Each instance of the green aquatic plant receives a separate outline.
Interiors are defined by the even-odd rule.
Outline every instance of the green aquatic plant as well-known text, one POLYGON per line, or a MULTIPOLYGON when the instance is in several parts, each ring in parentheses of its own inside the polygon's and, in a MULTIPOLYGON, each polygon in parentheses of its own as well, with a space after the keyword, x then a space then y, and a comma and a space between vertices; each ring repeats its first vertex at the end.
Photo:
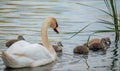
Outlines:
POLYGON ((88 24, 85 26, 77 32, 73 32, 76 33, 69 38, 71 38, 78 34, 79 33, 80 33, 90 25, 91 24, 88 24))
POLYGON ((109 11, 106 11, 102 9, 88 5, 84 4, 78 3, 77 4, 89 7, 93 8, 105 13, 105 14, 109 16, 107 17, 112 19, 112 21, 101 19, 98 20, 100 21, 96 21, 99 23, 106 24, 110 26, 111 27, 105 27, 109 29, 107 30, 100 30, 94 31, 94 33, 98 33, 107 32, 115 32, 115 43, 117 44, 120 39, 120 32, 119 34, 120 30, 120 21, 119 16, 118 16, 120 12, 118 12, 118 8, 117 5, 120 1, 118 0, 104 0, 104 2, 108 10, 109 11), (117 3, 117 1, 118 1, 118 2, 117 3))
POLYGON ((117 9, 118 11, 116 0, 104 0, 106 6, 109 11, 107 12, 112 16, 110 16, 112 19, 112 23, 111 21, 103 20, 101 21, 105 24, 108 24, 113 26, 113 28, 109 27, 108 28, 112 30, 114 30, 115 34, 115 43, 119 43, 118 42, 120 38, 119 39, 120 34, 119 33, 120 29, 119 31, 120 26, 120 22, 118 14, 118 13, 117 9))

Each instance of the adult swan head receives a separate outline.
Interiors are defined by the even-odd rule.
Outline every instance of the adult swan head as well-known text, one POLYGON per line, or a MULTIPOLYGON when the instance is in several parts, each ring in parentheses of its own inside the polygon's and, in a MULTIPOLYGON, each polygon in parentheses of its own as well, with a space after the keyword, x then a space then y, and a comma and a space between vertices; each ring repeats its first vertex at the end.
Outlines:
POLYGON ((56 53, 52 47, 49 41, 48 42, 47 30, 49 27, 53 28, 53 30, 57 33, 59 33, 57 29, 58 25, 56 19, 54 17, 50 17, 46 19, 45 19, 42 25, 41 30, 41 36, 43 45, 36 44, 32 44, 24 40, 21 40, 16 42, 9 47, 6 51, 2 51, 2 58, 6 67, 15 68, 31 67, 35 67, 47 64, 52 62, 56 60, 56 53))

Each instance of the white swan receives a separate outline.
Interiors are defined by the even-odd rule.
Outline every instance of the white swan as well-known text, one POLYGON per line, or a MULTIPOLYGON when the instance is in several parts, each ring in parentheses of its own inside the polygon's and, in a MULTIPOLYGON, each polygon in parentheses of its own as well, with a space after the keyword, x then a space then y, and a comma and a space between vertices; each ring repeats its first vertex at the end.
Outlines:
POLYGON ((48 17, 50 18, 45 19, 42 25, 41 32, 41 34, 43 46, 38 44, 32 44, 24 40, 21 40, 16 42, 12 45, 5 51, 2 52, 2 58, 6 67, 15 68, 30 67, 34 67, 44 65, 52 62, 56 60, 56 53, 54 49, 52 47, 48 40, 47 32, 47 28, 49 27, 53 28, 55 32, 60 33, 57 30, 58 25, 56 19, 52 17, 48 17))

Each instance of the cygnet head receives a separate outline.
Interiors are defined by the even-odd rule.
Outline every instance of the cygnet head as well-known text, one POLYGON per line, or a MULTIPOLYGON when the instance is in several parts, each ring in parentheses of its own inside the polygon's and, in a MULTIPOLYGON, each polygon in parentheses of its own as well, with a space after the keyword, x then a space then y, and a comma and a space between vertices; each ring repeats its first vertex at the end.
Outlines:
POLYGON ((57 41, 58 46, 64 47, 63 46, 61 42, 60 40, 58 43, 57 41))
POLYGON ((21 35, 20 35, 16 38, 19 40, 25 40, 23 36, 21 35))
POLYGON ((108 37, 103 38, 101 39, 101 43, 102 43, 105 49, 109 48, 111 44, 110 38, 108 37))

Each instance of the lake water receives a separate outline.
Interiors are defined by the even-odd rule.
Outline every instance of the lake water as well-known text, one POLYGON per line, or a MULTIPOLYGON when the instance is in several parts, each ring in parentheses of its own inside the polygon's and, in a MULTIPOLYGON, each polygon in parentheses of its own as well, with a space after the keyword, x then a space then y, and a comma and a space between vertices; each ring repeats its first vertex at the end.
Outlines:
MULTIPOLYGON (((110 48, 105 52, 92 52, 91 50, 87 56, 83 55, 75 55, 73 54, 73 50, 75 46, 84 44, 87 40, 90 33, 91 35, 92 31, 103 29, 101 30, 106 29, 107 24, 106 26, 100 23, 94 23, 100 19, 105 19, 110 20, 107 15, 100 11, 99 10, 84 6, 77 4, 81 3, 93 6, 102 9, 107 10, 106 8, 103 0, 63 0, 65 1, 59 0, 32 0, 28 1, 22 0, 0 0, 0 49, 1 51, 5 49, 6 49, 5 44, 9 39, 14 39, 19 35, 23 35, 26 40, 32 43, 36 43, 40 42, 41 39, 40 34, 40 30, 41 24, 45 18, 49 17, 50 16, 56 17, 59 25, 59 29, 60 33, 59 35, 55 33, 50 29, 48 31, 49 39, 53 45, 57 43, 55 42, 62 41, 64 48, 63 46, 63 51, 62 53, 58 53, 58 58, 56 62, 40 67, 31 68, 13 69, 6 69, 3 62, 1 58, 0 59, 0 71, 120 71, 120 48, 118 48, 114 51, 111 51, 117 47, 114 44, 114 33, 106 33, 96 34, 90 37, 92 38, 97 37, 102 38, 100 37, 105 37, 107 36, 111 38, 112 44, 110 48), (70 39, 70 38, 73 34, 88 24, 90 24, 86 29, 77 35, 70 39)), ((120 44, 118 44, 118 47, 120 47, 120 44)), ((120 2, 119 0, 117 1, 120 2)))

